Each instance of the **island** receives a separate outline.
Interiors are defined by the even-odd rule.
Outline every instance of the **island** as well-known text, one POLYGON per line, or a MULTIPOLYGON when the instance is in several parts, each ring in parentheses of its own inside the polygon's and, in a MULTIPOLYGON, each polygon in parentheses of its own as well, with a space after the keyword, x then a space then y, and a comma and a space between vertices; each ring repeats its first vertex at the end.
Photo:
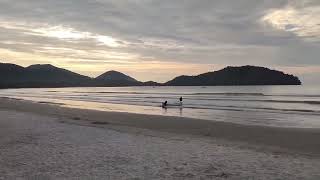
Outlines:
POLYGON ((232 67, 230 66, 218 71, 209 72, 205 73, 195 76, 181 76, 177 77, 172 80, 165 83, 165 85, 170 86, 220 86, 241 85, 301 85, 301 82, 298 77, 292 75, 286 74, 280 71, 274 70, 269 69, 264 67, 250 66, 232 67))

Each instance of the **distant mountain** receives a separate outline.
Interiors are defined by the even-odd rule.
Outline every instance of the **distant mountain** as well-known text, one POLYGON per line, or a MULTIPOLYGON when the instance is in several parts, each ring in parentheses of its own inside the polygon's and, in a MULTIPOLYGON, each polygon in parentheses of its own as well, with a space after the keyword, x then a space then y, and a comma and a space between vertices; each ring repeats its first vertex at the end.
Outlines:
POLYGON ((14 64, 2 63, 0 63, 0 81, 3 83, 15 83, 21 81, 25 74, 25 70, 24 67, 19 66, 14 64))
POLYGON ((92 79, 90 78, 70 71, 65 69, 59 68, 56 67, 49 64, 44 64, 42 65, 38 64, 36 65, 32 65, 26 68, 25 68, 27 72, 29 80, 35 83, 40 83, 61 85, 72 86, 72 85, 87 84, 92 79))
POLYGON ((171 86, 206 86, 227 85, 301 85, 301 81, 296 77, 292 75, 289 75, 279 71, 271 70, 267 68, 254 66, 250 66, 232 67, 229 66, 221 70, 202 74, 195 76, 181 76, 177 77, 172 80, 165 83, 164 85, 171 86))
POLYGON ((163 84, 152 81, 146 81, 148 82, 143 82, 142 85, 145 86, 160 86, 163 84))
POLYGON ((107 72, 106 72, 96 78, 96 79, 106 81, 117 81, 121 80, 120 81, 124 80, 126 81, 137 82, 137 80, 129 76, 117 71, 112 70, 107 72))
POLYGON ((33 87, 61 87, 82 86, 86 86, 90 84, 91 78, 69 71, 64 69, 58 68, 48 64, 42 65, 32 65, 26 68, 12 64, 0 63, 0 88, 10 88, 33 87))
POLYGON ((82 86, 84 87, 88 86, 93 87, 97 86, 101 87, 114 86, 160 86, 164 85, 169 86, 204 86, 227 85, 300 85, 301 83, 299 79, 295 76, 286 74, 282 72, 262 67, 251 66, 233 67, 227 67, 221 70, 202 74, 195 76, 181 76, 177 77, 172 80, 162 84, 153 81, 141 82, 129 76, 117 71, 109 71, 93 79, 89 77, 78 74, 65 69, 60 68, 47 64, 40 65, 40 64, 30 66, 25 68, 14 64, 0 63, 0 88, 35 88, 39 87, 43 88, 48 87, 78 87, 82 86))
POLYGON ((110 71, 106 72, 95 78, 95 82, 99 85, 106 86, 137 86, 142 84, 141 82, 129 76, 117 71, 111 70, 113 71, 110 71))

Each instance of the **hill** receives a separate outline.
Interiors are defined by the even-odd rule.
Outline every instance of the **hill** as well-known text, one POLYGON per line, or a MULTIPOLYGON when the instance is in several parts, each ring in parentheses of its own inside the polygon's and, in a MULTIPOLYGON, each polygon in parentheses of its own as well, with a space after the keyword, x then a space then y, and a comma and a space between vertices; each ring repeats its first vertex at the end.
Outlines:
POLYGON ((172 80, 165 83, 165 85, 170 86, 207 86, 228 85, 301 85, 301 81, 295 76, 286 74, 280 71, 272 70, 264 67, 250 66, 233 67, 229 66, 221 70, 202 74, 195 76, 181 76, 177 77, 172 80))
POLYGON ((95 78, 95 82, 96 82, 98 86, 137 86, 142 84, 141 82, 127 75, 117 71, 111 70, 113 71, 108 71, 95 78))
POLYGON ((143 81, 142 86, 162 86, 162 84, 157 82, 151 81, 146 81, 148 82, 144 82, 143 81))
POLYGON ((86 86, 90 84, 91 78, 82 75, 60 68, 48 64, 40 65, 32 65, 25 68, 17 65, 11 64, 0 63, 0 88, 10 88, 33 87, 63 87, 82 86, 86 86))
POLYGON ((90 78, 70 71, 65 69, 59 68, 56 67, 49 64, 46 64, 42 65, 38 64, 36 65, 32 65, 26 68, 27 73, 28 75, 26 76, 30 79, 29 80, 36 84, 37 83, 41 83, 53 85, 55 84, 59 86, 60 85, 64 86, 62 85, 70 86, 83 84, 84 85, 88 83, 92 79, 90 78))
POLYGON ((228 85, 300 85, 301 83, 298 77, 284 73, 280 71, 272 70, 267 68, 254 66, 228 67, 218 71, 205 73, 195 76, 181 76, 177 77, 172 80, 162 84, 153 81, 141 82, 123 73, 115 71, 108 71, 93 79, 89 77, 78 74, 65 69, 60 68, 47 64, 40 65, 40 64, 30 66, 25 68, 14 64, 0 63, 0 88, 34 88, 39 87, 43 88, 52 87, 78 87, 82 86, 84 87, 88 86, 93 87, 97 86, 101 87, 114 86, 160 86, 164 85, 169 86, 205 86, 228 85))

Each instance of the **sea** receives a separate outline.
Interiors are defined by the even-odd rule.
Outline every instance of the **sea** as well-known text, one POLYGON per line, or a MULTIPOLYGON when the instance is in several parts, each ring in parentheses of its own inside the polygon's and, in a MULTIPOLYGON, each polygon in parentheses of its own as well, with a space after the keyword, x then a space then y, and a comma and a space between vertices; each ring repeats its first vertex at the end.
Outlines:
POLYGON ((312 85, 303 85, 299 86, 196 86, 186 86, 172 87, 168 86, 128 87, 87 87, 65 88, 48 88, 26 89, 6 89, 0 90, 0 97, 4 97, 28 100, 40 103, 49 103, 67 107, 105 111, 111 111, 153 115, 174 116, 184 117, 217 121, 222 121, 248 125, 271 126, 275 127, 316 128, 320 128, 320 86, 312 85), (163 101, 168 101, 168 108, 162 108, 161 105, 163 101), (183 105, 179 106, 179 98, 183 97, 183 105))

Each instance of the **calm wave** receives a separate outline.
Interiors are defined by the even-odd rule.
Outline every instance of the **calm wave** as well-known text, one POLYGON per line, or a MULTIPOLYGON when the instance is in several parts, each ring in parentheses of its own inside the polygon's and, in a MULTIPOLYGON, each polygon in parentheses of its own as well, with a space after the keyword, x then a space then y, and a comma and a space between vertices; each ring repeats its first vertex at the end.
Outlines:
POLYGON ((31 89, 16 89, 0 90, 0 96, 30 100, 40 102, 44 102, 61 104, 72 107, 111 111, 116 111, 137 113, 188 117, 212 120, 226 121, 245 124, 287 127, 295 127, 320 128, 320 91, 320 87, 316 86, 218 86, 216 87, 130 87, 80 88, 31 89), (183 108, 175 106, 164 109, 160 108, 161 103, 167 99, 169 105, 177 104, 180 96, 184 97, 183 108))

